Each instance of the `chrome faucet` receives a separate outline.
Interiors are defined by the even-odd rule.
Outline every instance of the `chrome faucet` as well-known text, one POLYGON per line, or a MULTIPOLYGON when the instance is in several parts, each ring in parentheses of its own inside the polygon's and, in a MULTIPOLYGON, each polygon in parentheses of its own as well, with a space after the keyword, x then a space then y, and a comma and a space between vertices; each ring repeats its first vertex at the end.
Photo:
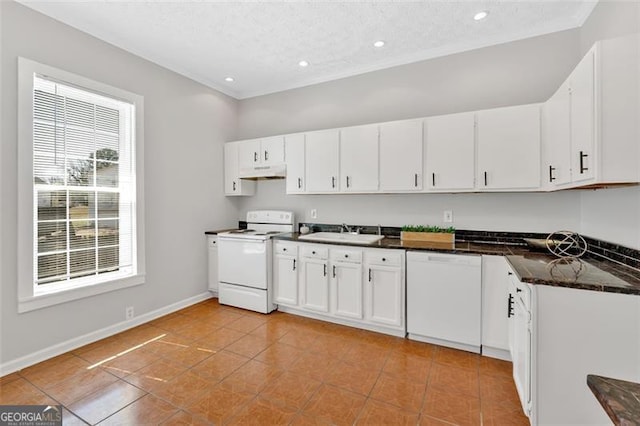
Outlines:
POLYGON ((345 229, 347 233, 351 233, 352 231, 352 229, 344 223, 341 226, 341 232, 345 232, 345 229))

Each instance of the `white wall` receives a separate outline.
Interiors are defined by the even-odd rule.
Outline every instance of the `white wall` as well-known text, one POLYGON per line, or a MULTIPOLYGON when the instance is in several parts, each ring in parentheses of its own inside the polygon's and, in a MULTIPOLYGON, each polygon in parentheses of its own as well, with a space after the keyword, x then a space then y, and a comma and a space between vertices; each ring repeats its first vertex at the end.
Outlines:
POLYGON ((2 88, 1 204, 1 310, 0 363, 6 363, 50 346, 123 321, 125 306, 133 306, 139 315, 206 292, 206 246, 203 233, 207 229, 225 227, 236 224, 239 207, 223 196, 222 143, 235 137, 237 102, 233 99, 44 16, 14 2, 0 1, 2 88), (146 281, 143 285, 22 314, 17 314, 17 237, 17 143, 17 56, 22 56, 143 95, 145 99, 145 173, 146 281))
MULTIPOLYGON (((585 191, 581 193, 581 232, 586 235, 634 248, 640 249, 640 187, 609 189, 593 191, 585 191)), ((595 41, 640 32, 640 2, 606 1, 601 1, 596 7, 581 29, 581 49, 583 53, 587 51, 595 41)))
MULTIPOLYGON (((335 81, 239 101, 238 137, 245 138, 393 120, 544 101, 553 93, 579 61, 580 31, 576 29, 401 66, 335 81)), ((442 224, 443 209, 451 209, 454 213, 454 227, 469 229, 548 232, 560 229, 578 230, 580 226, 580 194, 575 192, 564 192, 557 194, 501 194, 325 195, 284 196, 284 181, 264 181, 258 183, 257 195, 240 200, 241 215, 251 208, 287 208, 295 211, 299 219, 324 223, 341 223, 397 225, 410 224, 442 224), (318 217, 315 221, 308 215, 311 208, 318 209, 318 217)))

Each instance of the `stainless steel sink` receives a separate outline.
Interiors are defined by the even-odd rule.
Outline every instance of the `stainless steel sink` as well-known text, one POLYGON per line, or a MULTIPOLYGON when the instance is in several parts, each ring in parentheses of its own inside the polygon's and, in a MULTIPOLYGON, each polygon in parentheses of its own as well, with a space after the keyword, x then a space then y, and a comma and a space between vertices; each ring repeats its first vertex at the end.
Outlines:
POLYGON ((359 234, 330 232, 319 232, 315 233, 304 235, 298 237, 299 240, 317 241, 342 243, 363 244, 371 244, 384 238, 384 235, 359 234))

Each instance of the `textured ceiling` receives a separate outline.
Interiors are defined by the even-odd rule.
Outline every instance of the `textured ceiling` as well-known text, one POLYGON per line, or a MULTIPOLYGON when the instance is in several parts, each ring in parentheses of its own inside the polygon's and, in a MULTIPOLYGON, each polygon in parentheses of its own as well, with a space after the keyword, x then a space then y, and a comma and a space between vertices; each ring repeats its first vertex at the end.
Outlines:
POLYGON ((394 1, 308 1, 248 2, 131 0, 127 1, 46 1, 18 0, 23 4, 103 40, 239 99, 280 91, 430 58, 581 26, 595 6, 597 0, 421 1, 408 2, 394 1), (481 21, 473 21, 474 13, 489 10, 489 16, 481 21), (375 40, 387 41, 383 48, 372 47, 375 40), (297 65, 303 58, 311 64, 306 69, 297 65), (229 75, 236 80, 230 83, 223 80, 229 75))

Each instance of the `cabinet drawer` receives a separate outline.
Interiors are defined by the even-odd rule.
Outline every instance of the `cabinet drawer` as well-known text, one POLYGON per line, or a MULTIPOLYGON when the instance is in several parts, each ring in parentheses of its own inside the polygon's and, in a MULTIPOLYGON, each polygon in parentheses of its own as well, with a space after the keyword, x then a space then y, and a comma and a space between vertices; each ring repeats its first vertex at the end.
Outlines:
POLYGON ((358 250, 348 249, 334 249, 332 248, 330 252, 330 258, 332 261, 336 261, 354 263, 362 263, 362 251, 358 250))
POLYGON ((207 243, 209 248, 217 248, 217 236, 215 235, 208 235, 207 238, 207 243))
POLYGON ((328 248, 326 247, 311 245, 305 245, 300 248, 302 257, 321 259, 328 259, 328 248))
POLYGON ((298 251, 298 247, 296 244, 283 242, 275 242, 275 253, 277 254, 288 255, 293 255, 293 256, 297 255, 298 251))
POLYGON ((375 250, 377 251, 370 251, 366 252, 366 263, 376 265, 401 266, 403 263, 403 252, 397 251, 375 250))

